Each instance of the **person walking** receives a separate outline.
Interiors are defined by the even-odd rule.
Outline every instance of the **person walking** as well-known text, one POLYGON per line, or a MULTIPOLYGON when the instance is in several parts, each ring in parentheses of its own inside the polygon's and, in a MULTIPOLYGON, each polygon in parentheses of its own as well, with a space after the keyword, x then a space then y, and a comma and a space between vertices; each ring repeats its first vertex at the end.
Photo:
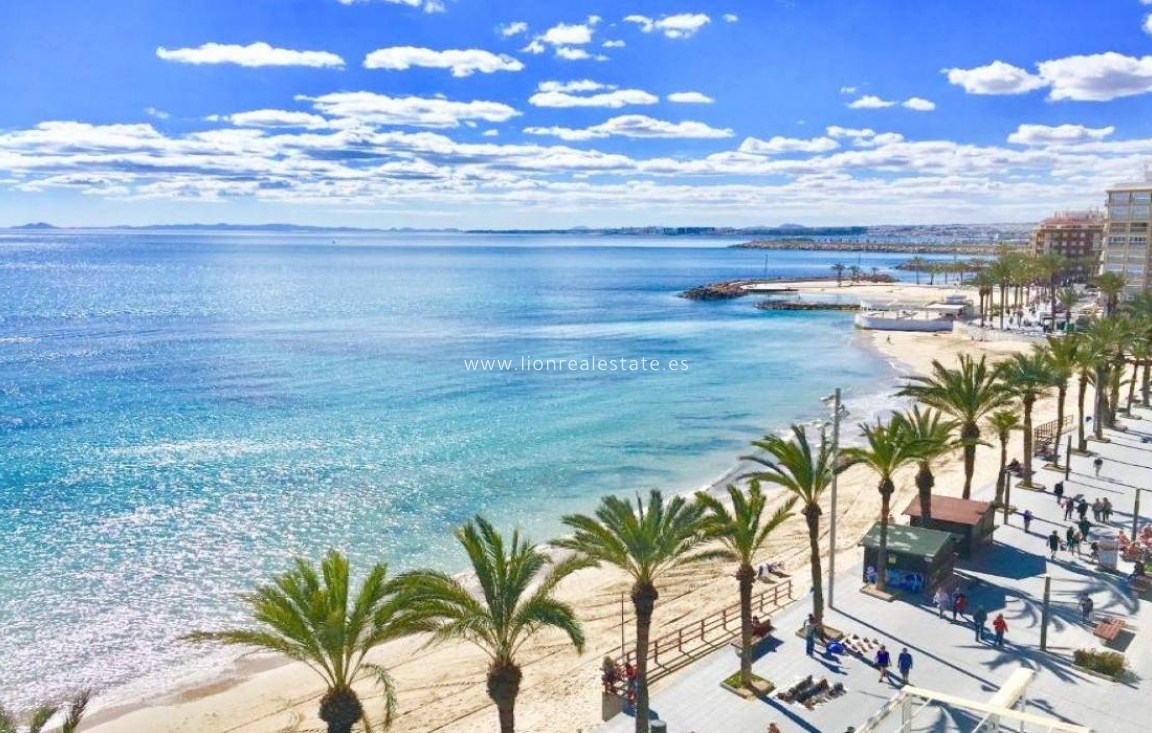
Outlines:
POLYGON ((949 601, 949 595, 943 587, 940 587, 936 592, 933 599, 935 604, 938 608, 938 614, 940 618, 943 618, 945 608, 949 601))
POLYGON ((953 598, 953 621, 956 621, 958 615, 963 620, 967 600, 965 595, 961 592, 957 591, 953 598))
POLYGON ((1085 624, 1090 623, 1094 607, 1094 603, 1089 595, 1086 592, 1081 598, 1079 605, 1082 613, 1082 619, 1085 624))
POLYGON ((1064 485, 1063 481, 1057 481, 1053 488, 1053 492, 1056 498, 1058 506, 1063 506, 1064 485))
POLYGON ((901 676, 901 680, 903 684, 908 684, 910 672, 913 666, 913 657, 905 646, 898 657, 898 669, 901 676))
POLYGON ((810 613, 804 625, 804 635, 806 647, 806 654, 810 657, 814 655, 815 646, 815 642, 818 626, 818 622, 813 614, 810 613))
POLYGON ((1052 530, 1052 531, 1048 538, 1048 545, 1050 552, 1050 559, 1054 560, 1059 547, 1060 541, 1056 530, 1052 530))
POLYGON ((888 671, 891 665, 890 653, 882 643, 875 656, 875 665, 880 672, 879 681, 884 681, 889 673, 888 671))
POLYGON ((1081 520, 1087 519, 1086 518, 1089 506, 1086 500, 1082 497, 1081 497, 1077 506, 1077 512, 1081 520))
POLYGON ((995 645, 998 647, 1003 647, 1004 637, 1008 629, 1007 623, 1002 613, 998 614, 993 622, 993 628, 995 632, 995 645))
POLYGON ((1030 526, 1033 519, 1033 514, 1030 509, 1026 509, 1023 515, 1023 522, 1026 533, 1030 533, 1030 526))
POLYGON ((1071 521, 1073 513, 1075 512, 1076 506, 1076 502, 1071 497, 1064 502, 1064 517, 1065 521, 1071 521))
POLYGON ((1103 521, 1110 522, 1113 511, 1112 504, 1108 498, 1103 498, 1103 521))
POLYGON ((987 619, 987 613, 981 605, 978 605, 973 615, 973 622, 975 633, 975 638, 977 642, 983 642, 984 630, 987 619))
POLYGON ((1092 526, 1091 522, 1085 519, 1076 524, 1082 539, 1086 539, 1090 537, 1092 526))
POLYGON ((1075 541, 1076 531, 1073 526, 1069 526, 1066 530, 1065 537, 1067 549, 1070 554, 1074 554, 1076 542, 1075 541))
POLYGON ((1095 477, 1099 479, 1100 475, 1101 469, 1103 465, 1103 457, 1097 456, 1093 461, 1095 472, 1095 477))
POLYGON ((1093 502, 1091 506, 1091 510, 1095 521, 1099 522, 1101 515, 1102 504, 1100 499, 1096 498, 1093 502))

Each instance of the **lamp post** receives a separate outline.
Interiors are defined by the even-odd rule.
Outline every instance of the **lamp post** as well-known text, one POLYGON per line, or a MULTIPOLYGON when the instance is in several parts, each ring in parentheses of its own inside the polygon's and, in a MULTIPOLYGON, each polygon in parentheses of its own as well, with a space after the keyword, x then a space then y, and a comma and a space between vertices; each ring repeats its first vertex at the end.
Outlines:
POLYGON ((832 445, 832 462, 833 472, 831 488, 830 517, 830 544, 828 590, 828 608, 834 608, 834 592, 836 549, 836 523, 838 483, 839 440, 840 421, 842 414, 846 412, 841 402, 841 388, 837 387, 834 393, 832 422, 833 426, 832 445))
POLYGON ((1135 542, 1137 538, 1138 525, 1140 510, 1140 496, 1141 488, 1136 488, 1135 500, 1133 513, 1132 536, 1132 541, 1135 542))

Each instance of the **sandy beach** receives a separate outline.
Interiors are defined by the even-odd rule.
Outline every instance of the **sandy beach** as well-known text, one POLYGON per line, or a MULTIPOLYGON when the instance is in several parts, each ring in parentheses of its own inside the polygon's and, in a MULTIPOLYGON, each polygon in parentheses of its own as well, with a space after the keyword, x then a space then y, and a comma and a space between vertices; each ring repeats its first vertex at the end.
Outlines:
MULTIPOLYGON (((94 716, 86 729, 103 733, 266 733, 322 729, 315 710, 322 691, 314 674, 299 664, 280 664, 268 657, 249 656, 237 669, 221 670, 221 681, 208 687, 181 692, 157 705, 128 710, 110 710, 94 716)), ((523 650, 524 681, 517 707, 518 730, 544 733, 589 731, 600 723, 599 660, 606 653, 619 652, 621 600, 629 586, 623 575, 610 569, 593 569, 577 574, 562 586, 560 595, 575 605, 585 626, 589 646, 578 656, 559 636, 543 634, 523 650)), ((400 715, 393 728, 404 732, 445 731, 455 733, 497 730, 496 715, 484 691, 485 656, 478 650, 459 643, 425 650, 417 637, 378 649, 373 660, 388 666, 399 687, 400 715)), ((738 599, 730 565, 717 563, 684 567, 661 586, 653 634, 702 617, 738 599)), ((934 358, 950 365, 959 353, 986 354, 996 359, 1030 347, 1014 341, 978 342, 954 334, 861 333, 904 374, 927 372, 934 358)), ((842 569, 859 561, 855 544, 877 517, 881 501, 872 474, 858 467, 841 476, 839 488, 838 565, 842 569)), ((761 559, 784 563, 792 577, 799 603, 807 602, 807 540, 803 519, 795 516, 773 539, 761 559)), ((964 291, 958 288, 907 284, 838 286, 833 282, 796 283, 802 293, 835 292, 866 297, 928 301, 964 291)), ((938 462, 936 493, 958 496, 964 478, 959 452, 938 462)), ((996 479, 999 447, 979 448, 974 484, 986 484, 996 479)), ((911 471, 900 477, 893 507, 897 517, 915 493, 911 471)), ((1033 419, 1038 424, 1055 418, 1055 399, 1038 402, 1033 419)), ((380 711, 380 695, 365 685, 365 702, 368 712, 380 711)), ((1009 455, 1021 456, 1021 435, 1015 434, 1009 455)), ((827 553, 827 510, 823 526, 827 553)), ((766 431, 782 426, 764 425, 766 431)))

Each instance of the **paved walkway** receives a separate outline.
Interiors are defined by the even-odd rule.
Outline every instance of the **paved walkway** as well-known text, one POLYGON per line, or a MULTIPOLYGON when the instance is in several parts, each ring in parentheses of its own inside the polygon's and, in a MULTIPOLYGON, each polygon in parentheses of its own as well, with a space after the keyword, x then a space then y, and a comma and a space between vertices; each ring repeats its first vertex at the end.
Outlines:
MULTIPOLYGON (((1018 515, 996 530, 995 543, 972 561, 959 561, 957 573, 971 580, 969 611, 982 604, 992 618, 1003 612, 1010 627, 1004 649, 976 640, 970 623, 943 618, 923 600, 905 597, 890 603, 861 593, 861 567, 855 567, 837 577, 838 608, 825 615, 828 624, 847 633, 880 640, 895 656, 906 646, 914 656, 913 685, 985 702, 1021 666, 1038 672, 1027 695, 1027 711, 1083 725, 1104 733, 1135 733, 1152 730, 1152 702, 1139 681, 1152 675, 1152 630, 1139 629, 1141 619, 1152 616, 1149 602, 1132 597, 1122 576, 1100 572, 1084 559, 1063 551, 1049 561, 1045 538, 1055 528, 1062 535, 1067 526, 1052 494, 1013 489, 1012 501, 1020 510, 1031 509, 1036 518, 1028 535, 1018 515), (1076 605, 1084 592, 1092 596, 1097 612, 1123 616, 1136 631, 1117 640, 1135 671, 1131 681, 1117 684, 1087 674, 1070 665, 1073 649, 1101 647, 1076 605), (1038 650, 1045 573, 1052 578, 1049 654, 1038 650)), ((794 634, 810 609, 810 600, 803 599, 773 617, 783 643, 755 660, 754 671, 782 688, 809 674, 843 684, 847 693, 811 710, 775 699, 744 700, 720 688, 718 683, 739 668, 734 649, 721 649, 653 688, 652 708, 673 733, 763 733, 772 721, 785 733, 796 731, 836 733, 861 724, 899 689, 893 681, 879 682, 877 672, 856 657, 805 657, 803 640, 794 634)), ((1070 478, 1065 481, 1066 495, 1084 494, 1089 501, 1107 495, 1115 509, 1111 530, 1131 527, 1135 486, 1152 488, 1152 445, 1139 442, 1152 434, 1152 411, 1137 410, 1144 419, 1125 420, 1129 433, 1109 433, 1112 443, 1089 445, 1106 460, 1097 478, 1091 457, 1074 456, 1070 478)), ((914 731, 971 731, 977 720, 965 711, 932 706, 915 718, 914 731)), ((624 733, 633 729, 633 718, 623 714, 601 727, 602 733, 624 733)), ((1036 479, 1050 488, 1063 474, 1042 469, 1036 479)), ((1152 516, 1152 495, 1146 495, 1142 516, 1152 516)), ((994 488, 990 486, 973 498, 990 499, 994 488)), ((883 730, 897 729, 896 715, 883 730)), ((1122 574, 1131 566, 1121 561, 1122 574)))

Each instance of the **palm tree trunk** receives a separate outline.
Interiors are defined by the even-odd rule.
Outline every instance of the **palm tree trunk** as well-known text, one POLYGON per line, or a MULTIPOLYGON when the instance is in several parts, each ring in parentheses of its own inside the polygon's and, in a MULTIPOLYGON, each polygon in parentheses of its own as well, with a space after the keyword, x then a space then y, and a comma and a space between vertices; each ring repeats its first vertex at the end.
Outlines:
POLYGON ((1152 360, 1144 362, 1141 392, 1142 390, 1142 403, 1144 407, 1149 407, 1150 389, 1152 386, 1152 360))
POLYGON ((487 677, 487 693, 496 705, 498 713, 501 733, 514 733, 515 727, 514 709, 522 678, 522 671, 518 666, 510 661, 498 661, 492 663, 488 670, 487 677))
POLYGON ((1007 285, 1003 282, 1000 286, 1001 296, 1001 307, 999 317, 1000 323, 999 325, 1000 329, 1004 329, 1004 317, 1007 306, 1007 285))
POLYGON ((1007 464, 1009 433, 1005 432, 1000 434, 1001 455, 1000 458, 1000 467, 997 480, 997 485, 995 503, 998 506, 1006 506, 1005 497, 1005 486, 1007 482, 1006 468, 1007 464))
POLYGON ((1086 370, 1081 370, 1079 379, 1078 400, 1078 449, 1081 453, 1086 452, 1087 446, 1085 432, 1085 412, 1086 392, 1088 381, 1088 376, 1086 370))
POLYGON ((1053 453, 1058 454, 1061 444, 1064 416, 1065 418, 1065 402, 1067 394, 1067 382, 1063 380, 1058 387, 1057 424, 1053 448, 1053 453))
POLYGON ((356 693, 350 688, 340 688, 338 689, 329 689, 321 699, 319 715, 320 719, 326 723, 328 733, 351 733, 354 724, 363 718, 363 709, 356 693))
POLYGON ((928 461, 922 461, 919 465, 919 469, 915 481, 918 489, 920 506, 922 516, 925 521, 931 519, 932 491, 934 484, 934 478, 928 461))
POLYGON ((821 511, 818 504, 813 503, 805 507, 804 511, 809 535, 810 553, 810 564, 813 592, 813 613, 818 623, 822 625, 824 605, 822 568, 819 543, 819 519, 821 511))
POLYGON ((737 573, 739 588, 741 627, 741 685, 747 689, 751 688, 752 648, 752 610, 751 606, 754 571, 750 564, 744 563, 738 568, 737 573))
POLYGON ((963 445, 965 479, 962 494, 963 499, 970 499, 976 451, 976 442, 979 437, 979 427, 974 423, 966 423, 961 430, 961 438, 963 445))
POLYGON ((887 560, 888 517, 890 512, 890 500, 895 488, 891 479, 886 477, 881 480, 879 490, 882 497, 880 538, 877 561, 878 566, 877 573, 876 589, 881 591, 885 590, 887 560))
POLYGON ((1129 382, 1129 389, 1127 397, 1127 403, 1126 410, 1130 412, 1135 396, 1135 388, 1139 376, 1140 368, 1139 362, 1133 361, 1133 375, 1129 382))
POLYGON ((636 615, 636 658, 635 733, 649 733, 649 694, 647 686, 648 650, 651 622, 655 604, 658 597, 658 593, 653 583, 638 583, 633 586, 631 595, 636 615))
POLYGON ((1108 380, 1107 369, 1102 367, 1097 367, 1095 371, 1096 379, 1094 401, 1094 418, 1093 416, 1094 428, 1093 430, 1095 438, 1099 441, 1103 440, 1104 415, 1107 405, 1107 386, 1108 380))
POLYGON ((1032 487, 1033 436, 1032 431, 1032 411, 1035 400, 1035 396, 1031 394, 1026 394, 1023 399, 1023 450, 1024 454, 1023 469, 1023 480, 1022 484, 1026 487, 1032 487))
POLYGON ((1110 373, 1109 390, 1109 394, 1107 402, 1107 426, 1110 428, 1115 428, 1119 404, 1119 396, 1124 369, 1123 359, 1114 364, 1110 373))

